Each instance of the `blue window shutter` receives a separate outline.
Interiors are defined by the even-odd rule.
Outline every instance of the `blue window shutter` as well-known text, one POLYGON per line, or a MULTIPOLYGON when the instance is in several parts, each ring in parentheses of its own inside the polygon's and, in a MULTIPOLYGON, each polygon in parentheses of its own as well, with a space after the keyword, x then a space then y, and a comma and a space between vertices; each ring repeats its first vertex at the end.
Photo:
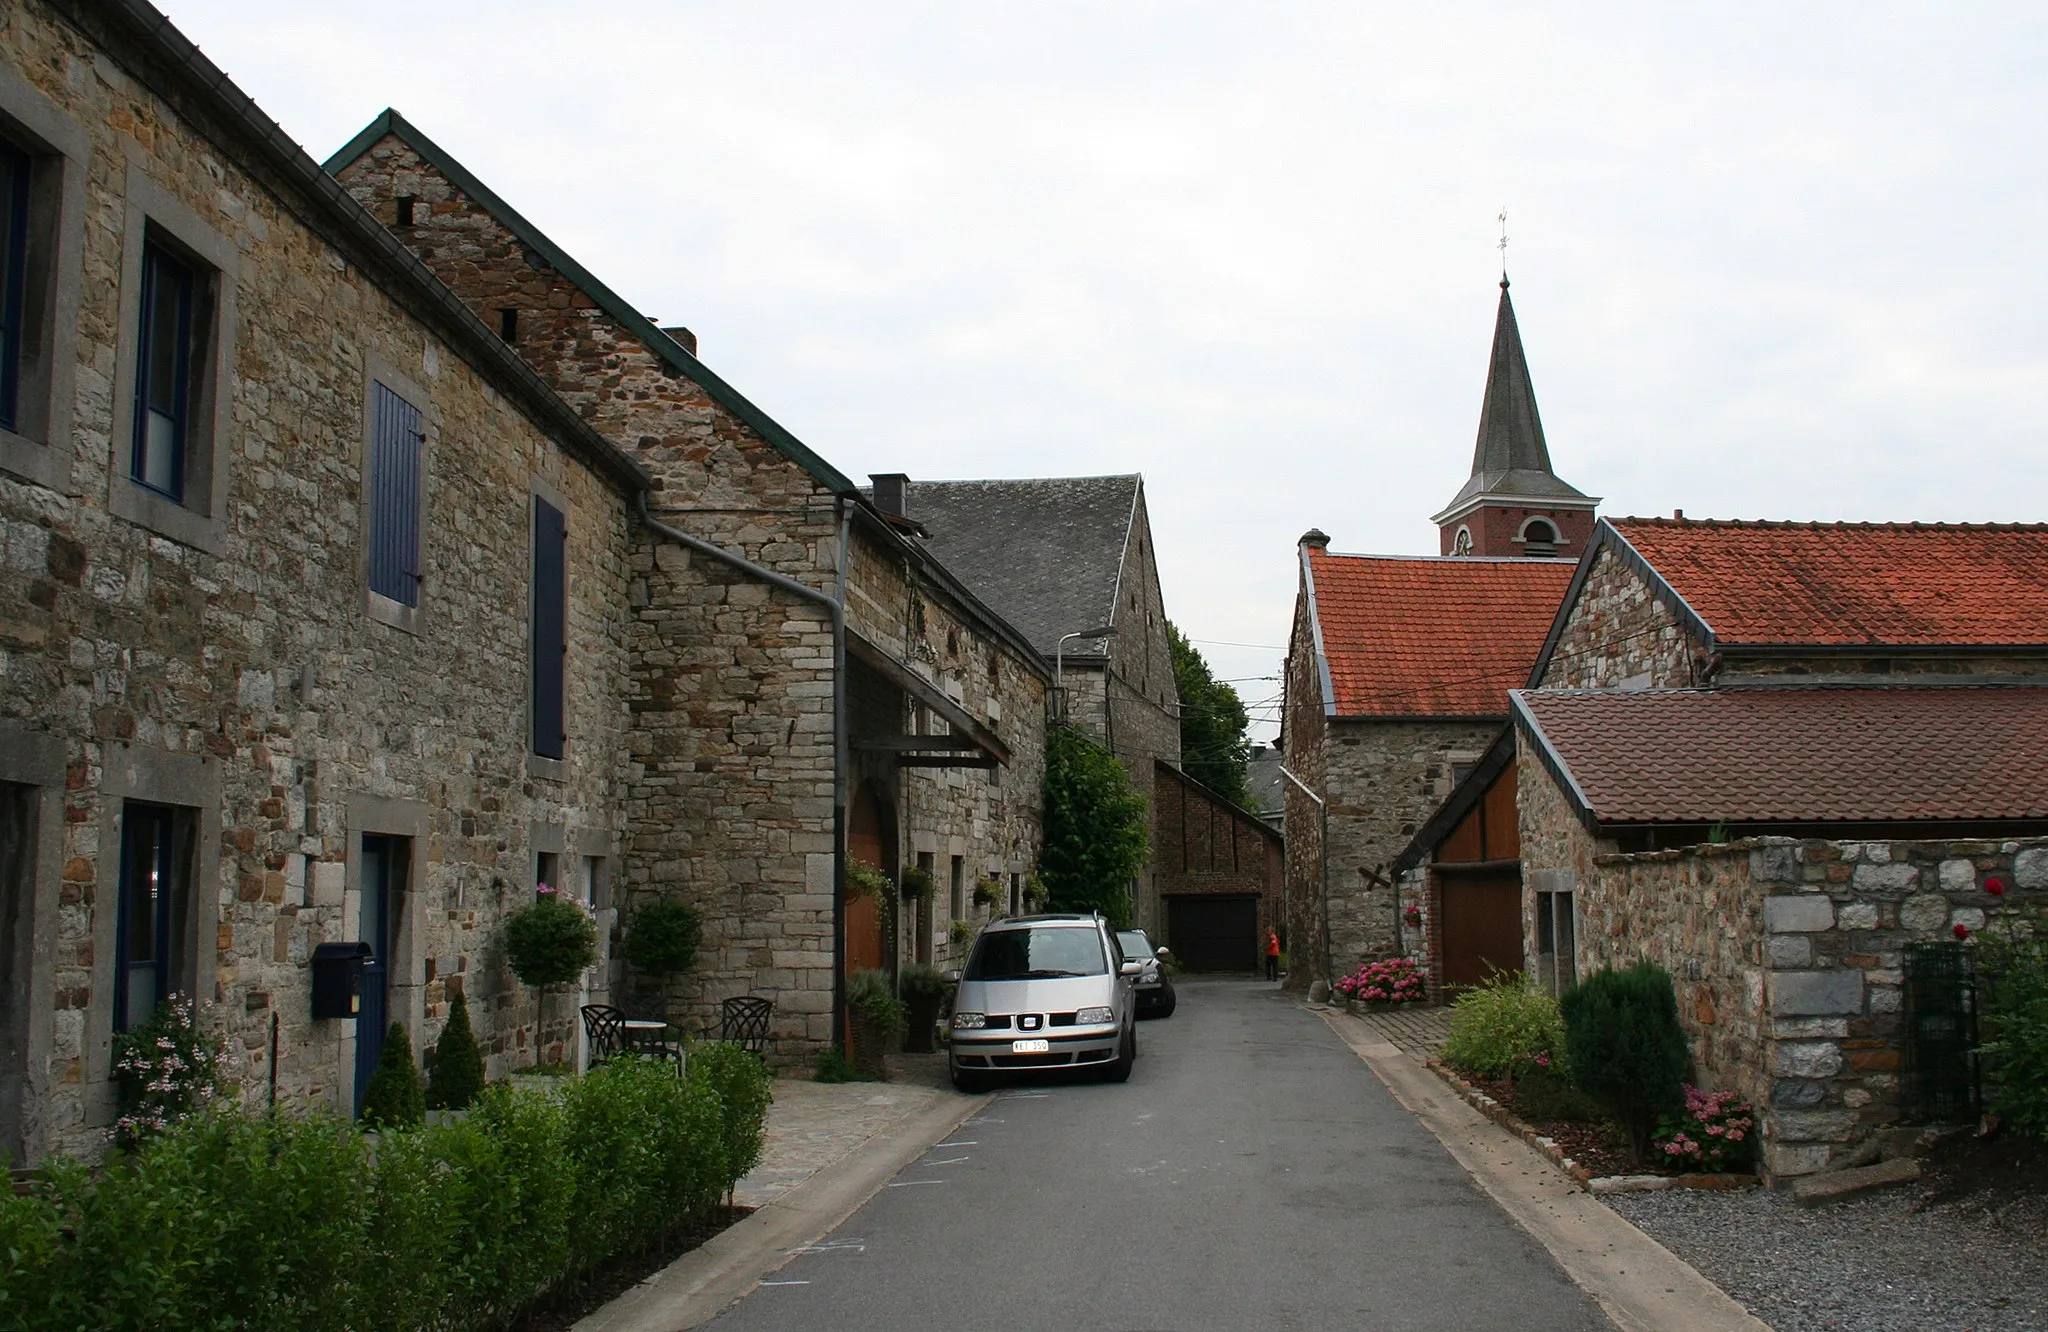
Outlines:
POLYGON ((566 580, 566 525, 563 513, 536 496, 532 588, 532 742, 534 754, 558 760, 564 755, 565 738, 566 580))
POLYGON ((419 410, 379 382, 373 384, 372 411, 369 585, 373 591, 407 606, 418 606, 420 575, 420 508, 422 489, 422 418, 419 410))

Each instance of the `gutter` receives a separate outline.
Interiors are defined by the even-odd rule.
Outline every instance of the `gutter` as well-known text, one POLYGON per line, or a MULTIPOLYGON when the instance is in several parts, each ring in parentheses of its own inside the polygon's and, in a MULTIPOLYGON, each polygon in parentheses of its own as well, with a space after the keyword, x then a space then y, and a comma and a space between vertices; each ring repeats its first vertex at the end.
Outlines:
POLYGON ((847 719, 845 591, 849 561, 847 546, 852 515, 843 496, 835 502, 841 519, 835 594, 827 594, 793 578, 653 518, 648 508, 645 490, 637 493, 635 514, 640 524, 655 535, 715 560, 825 609, 831 623, 833 642, 833 774, 834 780, 833 843, 834 1033, 842 1031, 846 1015, 844 958, 845 924, 844 913, 846 865, 845 842, 848 730, 847 719))

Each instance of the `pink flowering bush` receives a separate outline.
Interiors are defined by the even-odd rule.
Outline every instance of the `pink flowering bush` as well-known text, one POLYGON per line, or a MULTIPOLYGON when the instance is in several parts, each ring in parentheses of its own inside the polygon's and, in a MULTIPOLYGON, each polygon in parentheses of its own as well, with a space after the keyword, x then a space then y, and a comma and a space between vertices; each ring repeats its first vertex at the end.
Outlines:
POLYGON ((193 1000, 174 994, 141 1026, 115 1036, 113 1071, 119 1085, 120 1116, 113 1127, 116 1144, 130 1149, 228 1092, 230 1067, 223 1041, 201 1029, 193 1000))
POLYGON ((1405 958, 1391 958, 1364 964, 1355 972, 1336 981, 1333 987, 1336 993, 1350 999, 1395 1003, 1424 1002, 1427 998, 1427 977, 1413 960, 1405 958))
POLYGON ((1709 1173, 1747 1170, 1754 1160, 1756 1140, 1753 1107, 1732 1091, 1706 1092, 1686 1084, 1683 1089, 1685 1113, 1677 1117, 1662 1116, 1652 1143, 1652 1161, 1673 1170, 1709 1173))

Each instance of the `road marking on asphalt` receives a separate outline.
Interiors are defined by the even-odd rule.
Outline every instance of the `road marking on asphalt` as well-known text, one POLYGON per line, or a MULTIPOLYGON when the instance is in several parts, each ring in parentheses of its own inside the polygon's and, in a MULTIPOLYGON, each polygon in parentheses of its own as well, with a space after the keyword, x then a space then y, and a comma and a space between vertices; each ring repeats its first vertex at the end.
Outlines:
POLYGON ((772 1281, 763 1281, 759 1283, 762 1287, 775 1286, 799 1286, 811 1284, 808 1280, 776 1280, 772 1281))
POLYGON ((1052 1094, 1048 1092, 1005 1092, 1000 1094, 997 1099, 1001 1100, 1016 1099, 1048 1099, 1052 1094))
POLYGON ((887 1187, 892 1188, 925 1185, 943 1185, 949 1181, 935 1179, 933 1180, 918 1180, 890 1182, 887 1187))
POLYGON ((979 1145, 978 1141, 971 1140, 954 1141, 935 1144, 932 1150, 955 1148, 979 1145))
POLYGON ((929 1166, 943 1166, 971 1161, 971 1157, 964 1156, 942 1160, 927 1160, 923 1163, 929 1166))
POLYGON ((791 1256, 836 1252, 864 1252, 866 1247, 863 1239, 855 1238, 838 1239, 802 1246, 784 1251, 791 1256))

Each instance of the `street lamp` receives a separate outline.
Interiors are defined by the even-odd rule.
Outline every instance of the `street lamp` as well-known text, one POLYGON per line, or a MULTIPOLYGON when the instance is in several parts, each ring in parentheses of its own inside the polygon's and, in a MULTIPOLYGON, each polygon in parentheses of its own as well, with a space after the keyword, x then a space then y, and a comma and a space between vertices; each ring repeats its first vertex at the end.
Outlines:
POLYGON ((1093 639, 1113 636, 1117 631, 1114 625, 1105 625, 1099 627, 1073 632, 1061 636, 1056 645, 1055 680, 1055 696, 1058 701, 1058 713, 1062 719, 1065 715, 1065 700, 1063 686, 1063 655, 1065 643, 1071 639, 1084 638, 1093 639))

